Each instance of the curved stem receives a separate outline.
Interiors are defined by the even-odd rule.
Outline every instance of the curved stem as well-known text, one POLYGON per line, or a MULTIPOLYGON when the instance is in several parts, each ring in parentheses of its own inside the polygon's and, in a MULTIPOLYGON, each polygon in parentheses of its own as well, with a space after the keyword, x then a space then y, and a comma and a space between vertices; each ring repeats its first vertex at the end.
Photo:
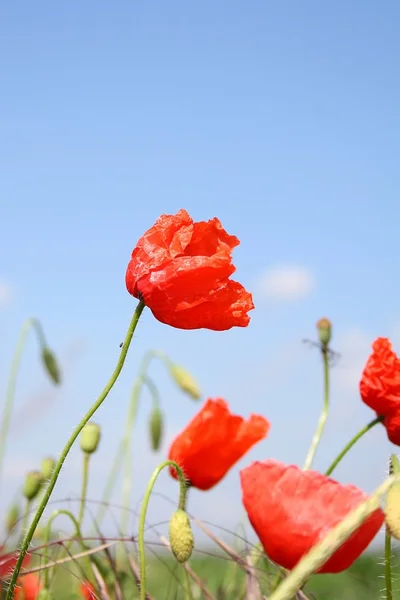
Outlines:
POLYGON ((16 384, 22 356, 30 329, 34 326, 39 338, 39 343, 43 345, 44 336, 43 331, 36 319, 30 318, 25 320, 22 325, 19 337, 11 365, 10 371, 2 420, 0 428, 0 479, 1 477, 4 457, 6 446, 6 440, 8 435, 13 405, 15 397, 16 384))
MULTIPOLYGON (((82 550, 85 551, 86 547, 82 540, 82 536, 80 526, 77 520, 71 512, 65 509, 59 509, 54 511, 48 520, 45 528, 44 535, 44 543, 43 554, 44 562, 47 563, 48 559, 48 545, 50 537, 51 526, 55 518, 60 515, 64 515, 69 517, 73 523, 76 530, 76 534, 79 539, 82 550)), ((51 569, 44 569, 44 585, 45 589, 49 589, 50 577, 50 573, 51 569)))
POLYGON ((185 510, 186 505, 187 489, 184 473, 179 465, 173 461, 167 460, 158 466, 153 473, 146 489, 143 500, 140 513, 139 522, 138 540, 140 569, 140 600, 146 600, 146 571, 144 535, 146 516, 150 498, 153 488, 158 477, 162 470, 166 467, 172 466, 177 472, 179 478, 180 490, 179 504, 178 509, 185 510))
POLYGON ((328 477, 334 470, 344 457, 360 438, 377 424, 382 422, 382 417, 377 417, 360 430, 347 444, 331 464, 325 473, 328 477))
POLYGON ((322 352, 324 376, 324 397, 323 408, 318 423, 317 428, 310 446, 304 466, 304 471, 310 468, 314 459, 317 448, 321 439, 328 415, 329 405, 329 363, 328 346, 322 346, 321 351, 322 352))
POLYGON ((392 581, 392 563, 391 565, 392 557, 391 535, 386 525, 385 538, 385 588, 386 594, 385 596, 386 600, 393 600, 392 581))
POLYGON ((139 301, 128 329, 120 354, 117 365, 108 382, 99 397, 79 423, 74 430, 61 453, 43 497, 38 507, 30 527, 22 544, 20 554, 13 572, 6 596, 6 600, 11 600, 22 563, 30 544, 37 526, 57 481, 60 472, 67 456, 75 441, 81 432, 83 428, 104 401, 115 383, 123 367, 132 338, 138 322, 145 306, 143 302, 139 301))
POLYGON ((80 503, 80 507, 78 519, 79 527, 83 526, 82 525, 84 514, 86 501, 88 482, 89 466, 90 458, 90 454, 85 452, 83 455, 83 466, 82 485, 81 498, 80 503))

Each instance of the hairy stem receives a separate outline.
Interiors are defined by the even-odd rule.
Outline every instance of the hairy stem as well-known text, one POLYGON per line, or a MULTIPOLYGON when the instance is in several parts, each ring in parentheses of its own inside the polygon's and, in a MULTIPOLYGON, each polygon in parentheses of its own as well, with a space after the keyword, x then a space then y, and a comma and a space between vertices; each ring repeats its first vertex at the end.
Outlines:
POLYGON ((108 382, 99 397, 79 423, 74 430, 61 453, 43 497, 38 507, 29 529, 22 543, 20 554, 13 572, 9 587, 7 591, 6 600, 12 599, 17 580, 23 561, 33 537, 34 533, 54 488, 66 457, 83 428, 104 401, 114 385, 123 367, 134 332, 145 306, 143 302, 139 301, 128 329, 120 354, 117 365, 108 382))
POLYGON ((164 468, 171 466, 177 471, 180 485, 179 509, 184 510, 186 506, 187 490, 184 473, 179 465, 173 461, 167 460, 158 466, 153 473, 145 491, 140 513, 139 522, 138 540, 140 568, 140 579, 141 583, 140 590, 140 600, 146 600, 146 566, 145 547, 144 534, 147 511, 152 491, 156 481, 159 475, 164 468))

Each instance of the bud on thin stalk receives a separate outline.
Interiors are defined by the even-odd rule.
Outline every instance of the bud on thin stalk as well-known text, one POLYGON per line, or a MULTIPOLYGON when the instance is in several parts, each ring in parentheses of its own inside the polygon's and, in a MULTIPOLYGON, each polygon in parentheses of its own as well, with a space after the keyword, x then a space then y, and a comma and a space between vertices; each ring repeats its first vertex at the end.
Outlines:
POLYGON ((321 344, 324 348, 328 347, 331 340, 332 332, 332 326, 330 321, 326 318, 321 318, 317 323, 317 328, 319 336, 319 340, 321 344))
POLYGON ((42 350, 42 361, 45 369, 53 383, 57 385, 61 384, 61 376, 59 366, 55 355, 46 345, 42 350))
POLYGON ((93 422, 88 422, 82 430, 80 441, 80 446, 83 452, 90 454, 94 453, 97 449, 100 441, 101 435, 101 431, 100 426, 93 422))
POLYGON ((160 447, 163 433, 163 414, 158 406, 154 406, 150 415, 149 425, 150 427, 150 436, 152 448, 154 451, 158 451, 160 447))
POLYGON ((39 492, 43 481, 43 477, 41 472, 37 471, 29 471, 26 477, 23 489, 23 494, 26 499, 30 502, 35 499, 39 492))
POLYGON ((187 394, 193 399, 196 400, 200 399, 201 395, 200 389, 196 381, 191 374, 182 367, 173 363, 172 362, 169 366, 170 375, 178 386, 187 394))
POLYGON ((177 561, 182 564, 188 561, 192 554, 194 546, 194 538, 189 518, 186 512, 179 508, 172 516, 169 525, 169 539, 172 551, 177 561))
POLYGON ((53 473, 56 462, 54 458, 52 457, 46 457, 42 459, 41 466, 41 471, 44 479, 46 480, 50 479, 50 478, 53 473))

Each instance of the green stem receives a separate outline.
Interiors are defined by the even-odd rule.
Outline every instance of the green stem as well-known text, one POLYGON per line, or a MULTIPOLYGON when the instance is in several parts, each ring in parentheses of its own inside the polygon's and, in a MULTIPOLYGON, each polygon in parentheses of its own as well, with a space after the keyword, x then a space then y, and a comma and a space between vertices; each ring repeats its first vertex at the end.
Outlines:
MULTIPOLYGON (((128 499, 126 507, 129 507, 130 487, 129 479, 132 475, 131 461, 129 451, 131 438, 137 411, 139 397, 144 377, 152 360, 158 358, 168 364, 168 358, 166 354, 160 351, 154 350, 150 350, 144 354, 140 366, 139 371, 132 390, 131 398, 125 423, 125 432, 117 450, 113 465, 104 489, 102 502, 97 512, 96 521, 99 526, 103 519, 113 491, 121 466, 125 464, 125 473, 123 485, 123 498, 128 499)), ((123 499, 123 507, 125 505, 123 499)))
POLYGON ((79 423, 74 430, 61 453, 43 497, 38 507, 30 527, 23 541, 18 559, 7 591, 6 600, 12 599, 17 580, 23 560, 26 554, 33 537, 34 533, 54 488, 66 457, 83 428, 104 401, 114 385, 123 367, 134 332, 145 306, 143 302, 139 301, 129 326, 120 354, 116 367, 113 372, 109 381, 96 401, 79 423))
POLYGON ((32 501, 28 499, 26 501, 26 505, 23 519, 22 528, 22 532, 26 531, 28 524, 29 516, 32 504, 32 501))
POLYGON ((192 594, 190 578, 188 573, 186 569, 183 566, 184 574, 184 581, 185 599, 188 600, 193 600, 193 596, 192 594))
POLYGON ((334 470, 344 457, 360 438, 377 424, 382 422, 382 417, 377 417, 360 430, 347 444, 335 459, 325 473, 328 477, 334 470))
MULTIPOLYGON (((81 529, 78 521, 70 511, 63 509, 58 509, 53 512, 48 521, 44 533, 44 541, 43 556, 45 565, 48 561, 48 545, 50 537, 51 526, 55 518, 60 515, 64 515, 69 517, 75 526, 76 534, 79 540, 79 542, 83 551, 87 550, 87 549, 82 539, 81 529)), ((50 573, 51 569, 44 569, 44 585, 45 589, 49 589, 50 577, 50 573)))
POLYGON ((386 594, 385 596, 386 600, 393 600, 392 583, 392 566, 391 562, 392 558, 391 535, 387 527, 386 526, 385 537, 385 582, 386 594))
POLYGON ((82 483, 82 487, 80 503, 80 507, 78 519, 79 527, 82 527, 82 524, 84 515, 86 500, 88 484, 89 465, 90 459, 90 454, 85 452, 83 455, 83 468, 82 483))
POLYGON ((328 346, 322 346, 321 351, 323 360, 324 382, 324 397, 323 408, 318 423, 317 428, 310 446, 304 466, 304 470, 310 469, 314 460, 315 454, 323 433, 328 416, 329 404, 329 363, 328 346))
POLYGON ((25 320, 22 325, 19 337, 11 365, 8 384, 6 393, 6 397, 0 429, 0 480, 2 472, 4 457, 11 418, 13 403, 14 403, 17 378, 21 362, 22 356, 30 329, 34 328, 38 337, 39 345, 43 348, 46 344, 43 330, 38 320, 30 318, 25 320))
POLYGON ((180 490, 179 504, 178 509, 185 510, 186 505, 187 491, 186 483, 184 474, 181 468, 174 461, 168 460, 158 466, 153 473, 146 489, 143 500, 140 513, 139 522, 138 540, 140 569, 140 600, 146 600, 146 571, 145 548, 144 536, 146 516, 151 494, 156 481, 159 475, 164 468, 171 466, 176 470, 179 478, 180 490))

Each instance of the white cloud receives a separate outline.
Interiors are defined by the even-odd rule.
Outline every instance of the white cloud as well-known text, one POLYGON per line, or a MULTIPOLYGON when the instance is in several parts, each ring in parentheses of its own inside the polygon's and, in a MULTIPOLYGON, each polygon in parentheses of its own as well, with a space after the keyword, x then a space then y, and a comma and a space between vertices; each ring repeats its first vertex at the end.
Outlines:
POLYGON ((315 279, 313 273, 306 267, 298 265, 283 265, 270 266, 259 278, 258 287, 261 295, 267 298, 290 301, 299 300, 310 295, 315 287, 315 279))
POLYGON ((3 281, 0 281, 0 307, 2 307, 7 306, 10 302, 12 298, 12 289, 11 285, 3 281))

